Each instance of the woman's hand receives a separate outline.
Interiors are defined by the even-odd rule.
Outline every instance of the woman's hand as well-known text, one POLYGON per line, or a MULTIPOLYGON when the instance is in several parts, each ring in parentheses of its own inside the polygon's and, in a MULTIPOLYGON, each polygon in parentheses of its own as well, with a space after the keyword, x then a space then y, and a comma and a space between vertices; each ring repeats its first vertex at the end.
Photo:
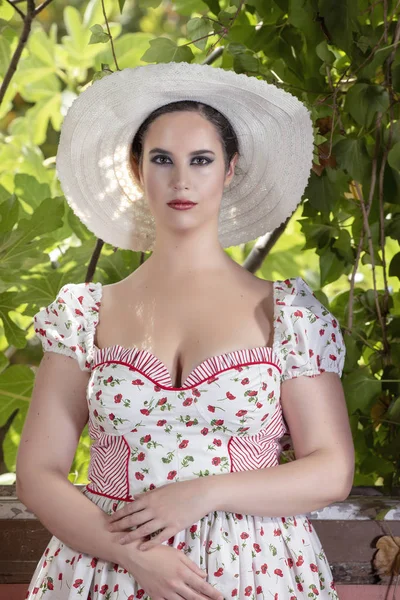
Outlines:
POLYGON ((184 529, 189 527, 213 509, 209 506, 210 498, 208 492, 210 488, 208 477, 200 478, 167 484, 144 493, 133 495, 134 500, 108 517, 109 531, 115 532, 129 530, 129 528, 136 527, 134 531, 128 533, 119 540, 121 544, 135 541, 161 530, 158 535, 140 545, 140 550, 151 548, 158 544, 160 544, 184 529))
POLYGON ((124 548, 119 562, 134 578, 148 596, 155 600, 170 600, 180 598, 187 600, 224 600, 223 595, 219 591, 206 581, 207 573, 181 551, 165 545, 154 548, 145 553, 137 552, 137 543, 131 543, 124 548))

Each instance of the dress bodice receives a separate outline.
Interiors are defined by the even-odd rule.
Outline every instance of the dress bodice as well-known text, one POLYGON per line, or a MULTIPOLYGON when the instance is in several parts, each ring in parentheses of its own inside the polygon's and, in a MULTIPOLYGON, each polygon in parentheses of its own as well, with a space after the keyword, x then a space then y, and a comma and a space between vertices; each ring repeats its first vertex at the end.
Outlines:
POLYGON ((62 287, 54 301, 35 315, 35 330, 42 342, 44 351, 56 351, 76 359, 81 369, 91 372, 87 389, 89 435, 92 439, 88 489, 114 498, 127 499, 133 494, 171 481, 225 472, 266 467, 279 463, 282 436, 288 433, 280 401, 281 385, 286 379, 302 375, 315 376, 324 371, 335 371, 341 376, 345 354, 343 339, 336 319, 316 298, 304 280, 299 277, 274 282, 274 340, 272 348, 265 346, 236 350, 207 358, 195 367, 180 387, 173 387, 169 372, 163 362, 147 350, 116 345, 102 349, 95 347, 94 338, 101 305, 102 287, 101 283, 85 284, 68 284, 62 287))

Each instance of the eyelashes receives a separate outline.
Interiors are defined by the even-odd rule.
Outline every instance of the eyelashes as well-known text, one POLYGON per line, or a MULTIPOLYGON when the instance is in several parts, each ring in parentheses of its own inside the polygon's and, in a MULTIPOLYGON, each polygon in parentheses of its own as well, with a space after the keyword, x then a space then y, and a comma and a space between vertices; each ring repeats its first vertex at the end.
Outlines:
MULTIPOLYGON (((214 161, 204 156, 198 156, 194 158, 192 159, 195 160, 200 160, 207 161, 204 163, 198 163, 194 166, 207 166, 207 165, 212 163, 214 161)), ((162 162, 158 162, 156 159, 160 158, 165 159, 166 157, 169 161, 170 160, 168 156, 164 155, 157 155, 150 161, 152 162, 159 165, 164 165, 169 164, 171 163, 162 162)))

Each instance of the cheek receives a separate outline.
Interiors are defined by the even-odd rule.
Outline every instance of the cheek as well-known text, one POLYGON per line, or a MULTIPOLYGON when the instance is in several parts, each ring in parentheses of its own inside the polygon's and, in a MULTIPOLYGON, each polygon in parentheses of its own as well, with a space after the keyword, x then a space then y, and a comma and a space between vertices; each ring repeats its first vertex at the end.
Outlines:
POLYGON ((160 194, 165 192, 165 190, 167 183, 167 178, 166 173, 160 170, 156 174, 148 176, 145 180, 145 187, 147 194, 148 198, 152 199, 153 198, 157 198, 160 194))
POLYGON ((220 192, 223 187, 224 181, 224 174, 207 169, 201 170, 200 169, 194 180, 201 185, 203 190, 205 186, 209 191, 212 190, 216 192, 220 192))

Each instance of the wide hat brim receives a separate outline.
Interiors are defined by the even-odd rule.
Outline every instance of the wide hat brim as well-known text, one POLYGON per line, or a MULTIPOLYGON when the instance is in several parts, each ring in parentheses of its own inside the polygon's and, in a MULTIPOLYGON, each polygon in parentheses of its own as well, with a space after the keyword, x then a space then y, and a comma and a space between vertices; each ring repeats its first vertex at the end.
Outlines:
POLYGON ((229 119, 238 138, 240 155, 237 162, 234 177, 222 196, 218 225, 219 243, 225 248, 252 240, 276 228, 292 214, 301 200, 311 172, 313 155, 313 127, 309 111, 299 99, 274 85, 253 77, 209 65, 171 62, 123 69, 94 82, 73 102, 63 122, 56 160, 57 175, 68 203, 78 217, 98 238, 119 248, 140 251, 153 250, 155 240, 155 221, 131 170, 129 155, 132 140, 140 125, 151 112, 162 105, 179 100, 197 100, 213 106, 229 119))

